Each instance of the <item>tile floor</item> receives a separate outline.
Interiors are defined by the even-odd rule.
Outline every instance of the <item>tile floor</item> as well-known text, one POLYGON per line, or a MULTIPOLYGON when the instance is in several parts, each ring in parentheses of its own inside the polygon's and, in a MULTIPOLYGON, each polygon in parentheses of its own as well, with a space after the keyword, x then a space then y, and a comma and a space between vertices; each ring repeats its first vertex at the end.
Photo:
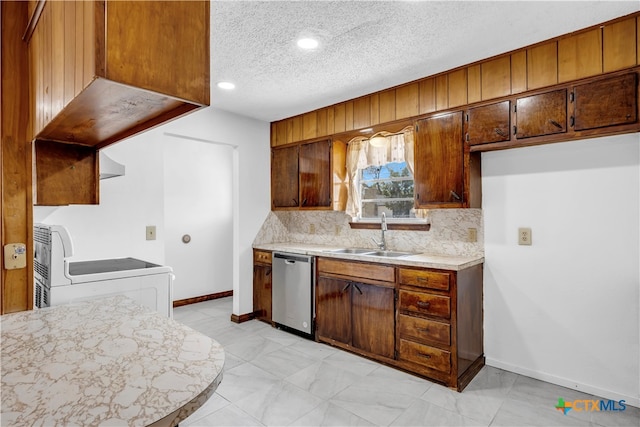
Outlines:
POLYGON ((196 412, 182 422, 180 426, 465 426, 640 426, 640 409, 628 406, 623 412, 582 412, 570 411, 565 415, 553 407, 561 396, 567 401, 598 398, 587 394, 491 367, 485 367, 461 394, 447 388, 323 344, 316 343, 276 329, 257 320, 236 324, 230 321, 232 301, 230 297, 176 308, 173 313, 175 319, 215 339, 224 346, 226 357, 224 376, 221 384, 212 398, 196 412))

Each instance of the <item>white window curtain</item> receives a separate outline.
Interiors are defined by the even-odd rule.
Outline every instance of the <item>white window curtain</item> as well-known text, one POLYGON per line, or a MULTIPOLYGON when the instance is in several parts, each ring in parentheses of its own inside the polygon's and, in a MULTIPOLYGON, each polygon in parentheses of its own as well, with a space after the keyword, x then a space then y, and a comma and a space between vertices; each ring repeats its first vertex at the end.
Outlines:
POLYGON ((406 162, 409 169, 413 175, 414 167, 414 136, 412 126, 408 126, 398 133, 379 132, 368 139, 363 137, 357 137, 349 141, 346 161, 349 180, 346 213, 353 218, 360 218, 361 214, 360 209, 361 202, 359 170, 372 166, 378 166, 393 162, 406 162))

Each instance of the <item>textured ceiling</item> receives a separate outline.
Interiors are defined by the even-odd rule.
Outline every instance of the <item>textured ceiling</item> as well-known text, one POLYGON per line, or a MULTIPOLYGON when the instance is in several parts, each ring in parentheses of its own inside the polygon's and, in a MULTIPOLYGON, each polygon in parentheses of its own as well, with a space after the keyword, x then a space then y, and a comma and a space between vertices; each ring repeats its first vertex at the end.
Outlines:
POLYGON ((605 1, 594 2, 580 1, 561 2, 489 1, 215 1, 211 1, 211 106, 266 121, 278 120, 444 71, 596 24, 640 10, 640 2, 636 0, 615 2, 605 1), (320 40, 320 45, 315 51, 300 51, 295 42, 301 36, 312 36, 320 40), (214 85, 221 80, 235 82, 236 90, 224 91, 214 85))

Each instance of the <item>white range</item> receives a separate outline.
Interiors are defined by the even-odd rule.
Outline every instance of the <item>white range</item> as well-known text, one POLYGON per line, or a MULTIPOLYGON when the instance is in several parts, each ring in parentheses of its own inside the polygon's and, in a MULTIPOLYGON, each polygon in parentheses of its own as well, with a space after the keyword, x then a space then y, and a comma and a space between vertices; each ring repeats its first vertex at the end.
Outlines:
POLYGON ((76 301, 87 300, 110 295, 124 295, 147 307, 168 317, 172 317, 173 293, 173 272, 171 267, 159 265, 133 258, 120 258, 70 262, 73 252, 73 244, 66 227, 58 225, 34 224, 34 306, 40 308, 64 304, 76 301))

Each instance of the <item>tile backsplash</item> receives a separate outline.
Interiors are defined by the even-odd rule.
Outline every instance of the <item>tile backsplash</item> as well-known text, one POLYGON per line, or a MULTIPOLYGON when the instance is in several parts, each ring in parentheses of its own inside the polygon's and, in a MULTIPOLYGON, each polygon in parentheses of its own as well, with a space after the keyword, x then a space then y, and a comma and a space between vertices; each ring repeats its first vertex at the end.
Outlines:
MULTIPOLYGON (((372 238, 380 240, 380 230, 371 230, 351 229, 349 225, 350 217, 343 212, 325 211, 272 211, 268 215, 253 243, 255 244, 278 243, 287 242, 352 247, 375 248, 372 238)), ((434 255, 447 255, 472 256, 483 255, 483 222, 481 209, 439 209, 429 211, 431 226, 430 231, 416 231, 390 230, 385 233, 388 250, 417 251, 434 255), (468 228, 477 228, 477 242, 468 242, 468 228)))

